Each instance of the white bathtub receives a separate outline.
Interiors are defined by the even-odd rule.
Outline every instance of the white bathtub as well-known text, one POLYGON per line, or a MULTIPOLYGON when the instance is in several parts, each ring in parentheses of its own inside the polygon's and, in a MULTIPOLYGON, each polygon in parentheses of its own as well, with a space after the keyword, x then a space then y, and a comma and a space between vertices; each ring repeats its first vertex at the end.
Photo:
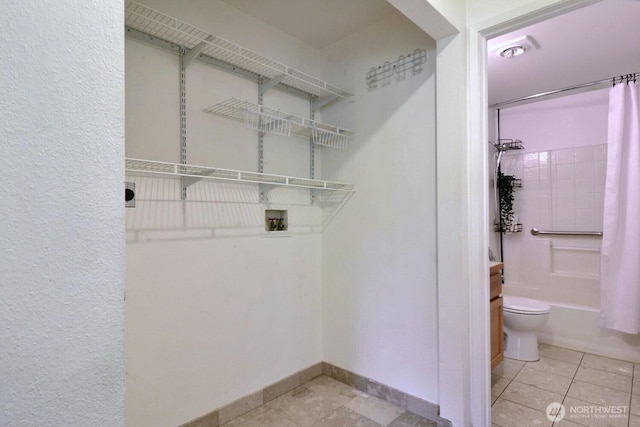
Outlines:
MULTIPOLYGON (((549 321, 539 334, 539 342, 613 358, 640 363, 640 335, 631 335, 598 327, 600 309, 586 306, 545 301, 551 306, 549 321)), ((503 288, 504 294, 509 295, 509 286, 505 284, 503 288)), ((513 292, 519 296, 528 297, 523 295, 522 288, 518 287, 519 292, 513 292)), ((534 296, 527 296, 534 299, 534 296)))

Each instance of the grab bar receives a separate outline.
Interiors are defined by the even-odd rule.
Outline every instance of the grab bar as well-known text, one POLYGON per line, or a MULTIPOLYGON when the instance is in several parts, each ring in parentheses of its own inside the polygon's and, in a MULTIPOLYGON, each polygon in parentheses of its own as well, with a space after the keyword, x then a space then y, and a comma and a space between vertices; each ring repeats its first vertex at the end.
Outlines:
POLYGON ((531 234, 535 236, 542 235, 553 235, 576 236, 589 236, 602 237, 603 233, 602 232, 588 231, 547 231, 539 230, 535 227, 531 229, 531 234))

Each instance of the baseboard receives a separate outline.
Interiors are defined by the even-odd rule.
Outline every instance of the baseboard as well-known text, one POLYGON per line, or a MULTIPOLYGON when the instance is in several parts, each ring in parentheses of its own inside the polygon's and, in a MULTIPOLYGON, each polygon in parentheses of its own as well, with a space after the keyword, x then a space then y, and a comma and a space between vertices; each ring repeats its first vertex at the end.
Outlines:
POLYGON ((259 407, 291 391, 309 381, 321 375, 326 375, 334 379, 366 393, 396 405, 410 412, 414 413, 437 423, 438 427, 451 427, 450 421, 444 419, 439 416, 439 406, 370 379, 356 374, 326 362, 320 362, 280 380, 275 383, 226 405, 198 418, 181 425, 180 427, 218 427, 259 407))
POLYGON ((322 371, 323 374, 366 393, 398 406, 408 411, 433 421, 437 423, 438 427, 449 427, 453 424, 449 421, 439 416, 439 405, 427 401, 389 386, 339 367, 326 362, 322 362, 322 371))

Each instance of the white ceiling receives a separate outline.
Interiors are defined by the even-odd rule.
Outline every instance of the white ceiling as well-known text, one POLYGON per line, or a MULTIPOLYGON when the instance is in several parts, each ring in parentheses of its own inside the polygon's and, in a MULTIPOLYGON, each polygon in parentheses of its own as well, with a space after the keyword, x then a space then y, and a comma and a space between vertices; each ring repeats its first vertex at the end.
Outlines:
MULTIPOLYGON (((603 0, 585 7, 490 40, 488 62, 489 105, 575 85, 610 78, 615 75, 640 72, 640 0, 603 0), (516 58, 506 59, 496 56, 491 48, 524 35, 532 36, 541 47, 516 58)), ((385 0, 221 0, 226 3, 316 48, 321 49, 398 11, 385 0)))
POLYGON ((489 105, 548 91, 564 88, 579 84, 610 78, 617 75, 640 72, 640 0, 605 0, 490 40, 488 44, 488 71, 489 105), (501 45, 505 42, 526 35, 532 36, 541 47, 511 59, 501 58, 491 51, 493 47, 501 45))
POLYGON ((226 3, 253 17, 270 25, 317 49, 321 49, 383 18, 392 13, 399 13, 385 0, 241 0, 221 0, 226 3))

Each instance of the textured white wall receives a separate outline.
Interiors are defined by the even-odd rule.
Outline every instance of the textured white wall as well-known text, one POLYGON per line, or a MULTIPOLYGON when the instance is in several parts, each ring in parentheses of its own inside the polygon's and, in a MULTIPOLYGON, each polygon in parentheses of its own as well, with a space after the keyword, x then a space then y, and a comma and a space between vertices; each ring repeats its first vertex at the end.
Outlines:
POLYGON ((435 228, 435 42, 399 14, 328 47, 324 53, 327 59, 326 73, 331 78, 342 78, 346 86, 353 88, 355 95, 353 102, 341 103, 326 110, 323 118, 346 117, 356 131, 353 143, 344 152, 323 151, 323 173, 331 178, 355 183, 358 191, 323 234, 323 340, 324 360, 433 402, 438 403, 437 302, 435 228), (413 76, 408 72, 405 79, 398 81, 393 76, 388 84, 369 91, 364 77, 370 69, 412 52, 416 48, 429 49, 428 61, 422 74, 413 76))
POLYGON ((2 30, 3 64, 0 70, 0 182, 0 246, 3 250, 0 262, 0 424, 6 426, 124 426, 124 216, 122 192, 124 112, 123 15, 122 2, 68 1, 1 2, 0 26, 2 30))

